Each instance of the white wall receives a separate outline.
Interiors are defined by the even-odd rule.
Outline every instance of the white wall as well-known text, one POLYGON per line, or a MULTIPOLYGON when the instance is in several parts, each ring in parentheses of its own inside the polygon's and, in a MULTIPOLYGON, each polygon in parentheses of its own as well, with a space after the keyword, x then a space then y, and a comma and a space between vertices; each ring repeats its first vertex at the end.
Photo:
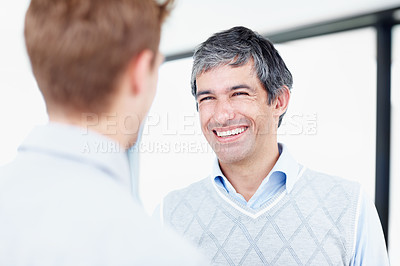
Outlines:
POLYGON ((176 7, 165 25, 165 34, 163 35, 161 49, 166 54, 177 52, 184 50, 190 50, 214 33, 235 26, 240 25, 248 27, 262 34, 272 33, 283 29, 293 28, 318 22, 367 13, 400 5, 400 0, 330 0, 326 1, 316 0, 282 0, 276 1, 254 0, 249 1, 237 0, 204 0, 200 1, 194 0, 176 0, 176 7))
POLYGON ((25 49, 23 35, 23 27, 25 11, 29 1, 25 0, 11 1, 0 0, 0 30, 1 34, 0 49, 0 119, 1 123, 0 130, 0 166, 10 161, 15 157, 18 146, 34 125, 46 123, 47 119, 44 103, 30 69, 29 61, 25 49))

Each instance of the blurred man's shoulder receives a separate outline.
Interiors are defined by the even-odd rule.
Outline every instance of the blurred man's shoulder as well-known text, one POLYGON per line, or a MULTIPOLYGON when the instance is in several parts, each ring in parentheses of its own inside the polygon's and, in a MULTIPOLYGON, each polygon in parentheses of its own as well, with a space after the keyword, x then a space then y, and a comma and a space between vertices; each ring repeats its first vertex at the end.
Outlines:
MULTIPOLYGON (((33 239, 37 239, 36 248, 32 248, 23 254, 32 258, 32 265, 41 260, 40 255, 45 251, 54 254, 54 259, 63 257, 73 265, 73 258, 68 258, 66 251, 73 252, 89 264, 101 263, 118 265, 125 264, 146 265, 207 265, 197 250, 189 245, 174 233, 166 231, 146 214, 142 206, 132 198, 130 191, 113 179, 112 176, 84 165, 77 165, 72 172, 58 168, 54 164, 46 165, 38 156, 33 163, 28 163, 26 158, 18 157, 13 162, 0 168, 0 233, 5 245, 12 239, 22 247, 24 243, 28 243, 33 239), (71 247, 71 243, 75 243, 76 248, 71 247)), ((11 246, 4 246, 9 252, 23 252, 18 248, 11 250, 11 246)), ((64 164, 63 160, 57 160, 53 162, 64 164)), ((3 247, 0 239, 0 252, 3 247)))

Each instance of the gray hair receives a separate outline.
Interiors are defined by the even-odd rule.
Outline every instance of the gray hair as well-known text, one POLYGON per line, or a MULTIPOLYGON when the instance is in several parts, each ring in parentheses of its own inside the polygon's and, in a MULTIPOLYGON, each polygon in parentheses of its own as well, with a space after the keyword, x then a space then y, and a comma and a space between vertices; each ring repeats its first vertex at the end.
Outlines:
MULTIPOLYGON (((250 29, 243 27, 235 27, 230 29, 213 35, 200 45, 195 51, 193 57, 194 61, 192 70, 191 81, 192 94, 196 97, 197 90, 196 83, 196 78, 200 75, 208 71, 224 65, 235 67, 241 66, 252 60, 254 61, 254 70, 268 95, 268 104, 271 104, 282 92, 285 85, 291 90, 293 82, 292 76, 278 52, 270 41, 250 29)), ((278 128, 280 125, 284 114, 282 114, 279 119, 278 128)))

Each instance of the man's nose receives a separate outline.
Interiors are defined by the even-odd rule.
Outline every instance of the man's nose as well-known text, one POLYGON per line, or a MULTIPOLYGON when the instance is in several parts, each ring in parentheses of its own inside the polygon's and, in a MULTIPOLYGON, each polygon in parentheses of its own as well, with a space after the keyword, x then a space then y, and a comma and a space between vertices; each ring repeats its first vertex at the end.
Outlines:
POLYGON ((215 121, 222 125, 225 125, 227 121, 231 120, 233 119, 235 115, 233 106, 232 105, 229 101, 230 100, 218 100, 215 106, 214 113, 214 117, 215 121))

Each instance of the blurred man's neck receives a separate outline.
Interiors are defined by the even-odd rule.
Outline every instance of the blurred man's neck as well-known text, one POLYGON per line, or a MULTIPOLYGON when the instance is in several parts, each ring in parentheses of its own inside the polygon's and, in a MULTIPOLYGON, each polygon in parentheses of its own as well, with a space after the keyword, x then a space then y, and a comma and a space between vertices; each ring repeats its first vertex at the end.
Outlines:
POLYGON ((50 122, 65 124, 79 127, 83 128, 87 130, 93 131, 107 137, 119 143, 123 149, 127 149, 133 145, 137 138, 138 133, 134 134, 127 134, 121 129, 121 125, 119 117, 115 114, 106 114, 98 115, 94 113, 75 113, 67 112, 61 110, 57 111, 53 111, 49 112, 49 118, 50 122))

